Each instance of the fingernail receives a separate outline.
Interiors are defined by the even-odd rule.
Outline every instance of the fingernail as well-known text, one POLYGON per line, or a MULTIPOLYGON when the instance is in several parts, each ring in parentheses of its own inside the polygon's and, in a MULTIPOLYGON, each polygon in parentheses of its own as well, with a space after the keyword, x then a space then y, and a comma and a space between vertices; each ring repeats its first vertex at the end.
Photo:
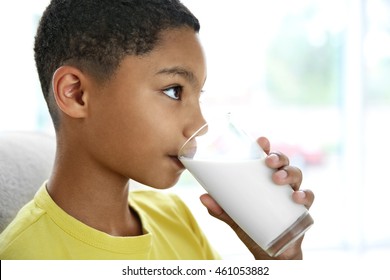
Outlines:
POLYGON ((276 172, 276 176, 281 179, 283 179, 287 178, 288 174, 285 170, 280 170, 276 172))
POLYGON ((299 198, 304 199, 306 197, 306 193, 303 191, 297 191, 296 193, 299 198))
POLYGON ((279 160, 279 159, 278 155, 274 154, 270 154, 268 157, 273 163, 277 163, 279 160))

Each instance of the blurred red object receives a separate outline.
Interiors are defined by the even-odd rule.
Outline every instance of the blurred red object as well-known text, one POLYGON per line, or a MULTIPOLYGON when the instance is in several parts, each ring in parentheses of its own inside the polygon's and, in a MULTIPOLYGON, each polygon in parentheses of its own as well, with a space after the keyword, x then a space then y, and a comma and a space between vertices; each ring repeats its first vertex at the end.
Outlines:
POLYGON ((289 157, 291 163, 298 165, 309 165, 314 166, 323 164, 325 156, 325 153, 321 149, 307 148, 298 145, 294 145, 282 143, 277 143, 279 144, 272 145, 272 150, 281 152, 289 157))

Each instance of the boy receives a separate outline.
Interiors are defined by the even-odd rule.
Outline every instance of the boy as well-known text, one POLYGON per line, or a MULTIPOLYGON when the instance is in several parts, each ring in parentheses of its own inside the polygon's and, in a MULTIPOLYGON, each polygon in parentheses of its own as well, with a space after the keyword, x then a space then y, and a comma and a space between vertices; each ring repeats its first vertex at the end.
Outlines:
MULTIPOLYGON (((176 156, 181 146, 205 121, 199 108, 199 96, 206 78, 205 58, 198 38, 199 22, 178 0, 82 0, 52 0, 42 17, 35 40, 35 57, 42 88, 55 128, 57 140, 57 151, 52 175, 42 186, 32 201, 24 207, 12 223, 0 236, 0 259, 215 259, 219 257, 210 245, 187 208, 175 195, 149 191, 129 191, 129 178, 157 189, 165 189, 175 184, 184 168, 176 156)), ((279 184, 290 184, 296 191, 293 196, 296 202, 310 206, 314 198, 312 191, 298 191, 302 178, 299 169, 289 166, 287 158, 283 154, 271 153, 267 160, 269 166, 278 170, 274 175, 274 181, 279 184)), ((269 258, 233 221, 207 193, 200 198, 210 214, 230 225, 257 259, 269 258)), ((302 254, 299 240, 278 258, 301 259, 302 254)), ((266 138, 260 138, 258 142, 269 153, 269 146, 266 138)))

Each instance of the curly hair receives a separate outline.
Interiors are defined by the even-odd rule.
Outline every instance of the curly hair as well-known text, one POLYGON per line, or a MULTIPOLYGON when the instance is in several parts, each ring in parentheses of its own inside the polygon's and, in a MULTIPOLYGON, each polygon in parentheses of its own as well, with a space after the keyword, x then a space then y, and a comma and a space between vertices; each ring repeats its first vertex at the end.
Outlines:
POLYGON ((63 65, 71 65, 89 73, 98 80, 103 82, 109 79, 114 74, 123 58, 128 55, 135 55, 139 56, 147 54, 155 48, 159 40, 159 34, 164 30, 186 26, 192 28, 195 32, 199 32, 200 26, 196 17, 178 0, 52 0, 41 17, 35 40, 34 48, 36 65, 43 93, 49 109, 55 128, 57 128, 59 121, 57 110, 51 92, 51 80, 56 69, 63 65))

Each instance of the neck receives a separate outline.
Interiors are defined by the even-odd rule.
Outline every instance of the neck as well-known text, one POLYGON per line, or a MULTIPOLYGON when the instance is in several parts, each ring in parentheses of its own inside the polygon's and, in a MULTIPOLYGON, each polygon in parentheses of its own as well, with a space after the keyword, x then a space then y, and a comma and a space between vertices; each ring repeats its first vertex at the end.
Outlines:
POLYGON ((70 215, 87 225, 98 230, 114 236, 133 236, 142 234, 142 227, 139 219, 136 213, 132 211, 128 201, 129 185, 128 179, 102 167, 92 161, 82 157, 79 153, 75 152, 71 153, 60 153, 60 150, 57 154, 52 175, 48 182, 47 187, 48 192, 57 205, 70 215))

